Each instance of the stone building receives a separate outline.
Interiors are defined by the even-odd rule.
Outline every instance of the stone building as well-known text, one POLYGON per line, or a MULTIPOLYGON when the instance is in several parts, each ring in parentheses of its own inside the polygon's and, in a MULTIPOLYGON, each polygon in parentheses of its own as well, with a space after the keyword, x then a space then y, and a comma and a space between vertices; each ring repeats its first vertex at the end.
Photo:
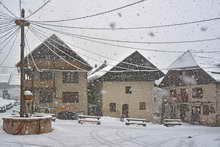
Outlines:
POLYGON ((102 68, 100 68, 96 72, 89 76, 90 85, 92 84, 91 88, 95 89, 96 97, 99 97, 101 108, 102 113, 106 116, 119 117, 123 114, 128 117, 144 118, 150 121, 152 120, 152 105, 153 93, 154 81, 159 78, 163 76, 163 73, 157 69, 154 65, 138 52, 136 51, 131 54, 119 62, 116 61, 113 65, 108 64, 102 68))
POLYGON ((212 68, 208 68, 204 67, 204 63, 197 63, 193 55, 190 51, 188 51, 178 58, 170 65, 169 70, 165 76, 160 83, 160 87, 165 89, 169 92, 169 96, 167 97, 165 102, 164 102, 166 106, 164 112, 165 117, 172 118, 181 118, 183 121, 188 122, 197 123, 207 125, 215 125, 220 124, 220 92, 219 94, 220 88, 220 68, 216 66, 212 68))
MULTIPOLYGON (((24 81, 25 90, 29 90, 32 91, 34 98, 33 104, 35 109, 38 111, 48 112, 69 111, 84 112, 82 113, 87 114, 88 105, 87 98, 87 72, 92 69, 90 65, 82 58, 78 55, 68 46, 60 39, 56 35, 52 35, 25 57, 25 83, 24 81)), ((16 64, 19 68, 20 63, 16 64)))

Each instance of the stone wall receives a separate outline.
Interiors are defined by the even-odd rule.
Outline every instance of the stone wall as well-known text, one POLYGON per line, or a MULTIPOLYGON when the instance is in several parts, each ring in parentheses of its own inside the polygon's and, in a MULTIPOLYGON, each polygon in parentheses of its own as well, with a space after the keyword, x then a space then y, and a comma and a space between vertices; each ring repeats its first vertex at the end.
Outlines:
MULTIPOLYGON (((214 113, 210 113, 207 115, 205 115, 203 111, 204 105, 207 105, 214 108, 216 112, 218 111, 217 101, 216 84, 214 83, 209 83, 211 84, 195 85, 181 86, 175 87, 171 87, 165 88, 169 91, 175 89, 176 89, 177 95, 177 97, 172 97, 170 96, 167 98, 170 105, 174 106, 176 116, 174 117, 180 118, 180 106, 181 104, 185 104, 188 108, 188 112, 187 110, 186 113, 185 121, 190 122, 191 122, 192 118, 192 107, 198 106, 201 107, 200 121, 201 124, 210 125, 214 125, 216 122, 216 113, 214 113), (188 102, 179 102, 177 101, 180 96, 180 91, 183 87, 184 88, 187 90, 188 98, 188 102), (192 89, 195 88, 202 88, 203 90, 203 97, 201 98, 192 98, 192 89)), ((168 115, 171 115, 171 112, 169 112, 168 115)))
POLYGON ((13 117, 7 117, 3 118, 3 127, 4 131, 8 133, 8 134, 19 135, 26 135, 37 134, 48 133, 52 131, 51 117, 50 116, 46 117, 38 117, 24 118, 12 116, 13 117))
POLYGON ((65 107, 68 109, 75 111, 81 111, 85 114, 89 113, 88 112, 88 108, 87 91, 87 73, 83 72, 79 72, 79 83, 63 83, 63 79, 62 72, 57 72, 55 76, 56 81, 55 85, 56 83, 56 105, 65 107), (76 104, 72 103, 63 103, 62 94, 64 92, 79 92, 79 103, 76 104))

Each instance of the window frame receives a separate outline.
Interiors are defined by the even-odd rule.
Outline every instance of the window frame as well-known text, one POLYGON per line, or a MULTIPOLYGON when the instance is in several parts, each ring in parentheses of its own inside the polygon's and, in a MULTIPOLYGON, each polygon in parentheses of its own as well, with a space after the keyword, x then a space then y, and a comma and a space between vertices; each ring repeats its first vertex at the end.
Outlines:
POLYGON ((132 94, 132 87, 130 86, 125 86, 125 94, 132 94))
POLYGON ((42 71, 44 72, 40 72, 40 77, 39 75, 40 81, 44 81, 53 80, 53 73, 49 71, 42 71))
POLYGON ((62 95, 62 102, 65 103, 71 103, 78 104, 80 99, 79 94, 79 92, 63 92, 62 95), (65 98, 69 96, 69 97, 73 97, 71 98, 65 98))
POLYGON ((146 102, 139 102, 139 110, 146 110, 146 102))
POLYGON ((202 99, 203 97, 203 88, 201 87, 194 87, 196 88, 192 88, 192 98, 198 99, 202 99), (201 93, 200 93, 197 91, 201 90, 201 93))
POLYGON ((112 112, 116 112, 117 109, 116 106, 117 108, 116 104, 117 103, 109 103, 109 111, 112 112))
POLYGON ((49 89, 40 89, 39 94, 39 103, 43 104, 46 103, 53 103, 53 99, 54 95, 53 96, 53 91, 49 89), (45 98, 46 96, 46 100, 45 98))
POLYGON ((79 83, 79 72, 64 72, 62 73, 63 79, 63 83, 79 83))

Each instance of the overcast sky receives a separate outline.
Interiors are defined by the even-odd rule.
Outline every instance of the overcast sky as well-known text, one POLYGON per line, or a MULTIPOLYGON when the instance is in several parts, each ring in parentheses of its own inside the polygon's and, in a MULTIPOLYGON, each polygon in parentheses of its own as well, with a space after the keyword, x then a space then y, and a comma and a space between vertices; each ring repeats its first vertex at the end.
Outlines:
MULTIPOLYGON (((59 25, 63 25, 87 27, 109 27, 113 24, 116 27, 133 27, 159 25, 177 23, 220 17, 220 0, 149 0, 128 8, 100 16, 80 20, 57 23, 59 25)), ((85 35, 95 36, 95 37, 112 39, 136 41, 171 41, 194 40, 220 37, 220 20, 209 22, 189 25, 164 28, 137 30, 81 30, 59 29, 62 31, 67 31, 71 33, 85 35)), ((72 18, 88 15, 118 7, 137 1, 138 0, 82 0, 78 1, 74 0, 51 0, 51 2, 39 12, 29 19, 32 20, 56 20, 72 18)), ((135 50, 104 45, 81 40, 67 36, 63 36, 56 32, 49 32, 44 34, 48 36, 54 33, 65 41, 69 42, 74 45, 99 54, 115 59, 120 59, 134 51, 135 50)), ((202 50, 206 51, 213 50, 220 50, 220 40, 218 41, 214 41, 199 43, 160 45, 136 44, 113 43, 116 44, 130 46, 149 49, 187 51, 185 50, 202 50)), ((179 56, 179 53, 160 53, 156 52, 142 51, 141 53, 160 68, 165 68, 179 56)), ((85 58, 91 65, 100 64, 105 60, 111 61, 105 58, 98 57, 93 54, 84 51, 76 47, 72 47, 75 51, 85 58)), ((45 0, 22 0, 22 7, 24 7, 27 13, 27 16, 45 2, 45 0)), ((19 60, 19 44, 17 43, 15 48, 9 57, 5 65, 13 66, 19 60)), ((16 14, 19 15, 19 7, 18 0, 1 0, 5 5, 16 14)), ((32 50, 40 43, 29 31, 28 36, 29 40, 32 50)), ((199 56, 212 57, 215 63, 220 63, 220 54, 195 54, 199 56)), ((8 49, 6 47, 0 54, 1 60, 6 56, 8 49)), ((1 12, 6 12, 1 6, 0 8, 1 12)))

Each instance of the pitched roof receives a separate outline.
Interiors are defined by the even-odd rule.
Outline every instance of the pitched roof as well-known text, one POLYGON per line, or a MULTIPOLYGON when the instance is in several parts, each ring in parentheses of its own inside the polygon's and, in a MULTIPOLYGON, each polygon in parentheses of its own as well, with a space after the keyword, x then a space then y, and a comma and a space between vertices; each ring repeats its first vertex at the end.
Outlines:
POLYGON ((179 81, 173 82, 173 84, 177 84, 182 82, 186 84, 188 83, 189 84, 195 83, 202 84, 211 82, 216 81, 216 82, 220 82, 220 67, 217 66, 212 58, 202 58, 197 55, 193 54, 189 51, 187 51, 180 56, 170 65, 168 69, 169 69, 168 73, 165 76, 160 82, 159 84, 162 86, 172 82, 167 82, 172 80, 169 78, 168 77, 176 76, 183 77, 182 81, 181 78, 176 80, 181 80, 179 81), (186 75, 182 75, 181 71, 187 71, 188 77, 186 75), (196 80, 193 78, 197 77, 196 80), (192 77, 190 76, 189 78, 189 75, 192 75, 192 77), (173 73, 176 72, 176 74, 173 73))
POLYGON ((121 80, 131 80, 131 76, 132 77, 134 81, 136 76, 136 80, 142 80, 140 79, 147 80, 154 80, 160 78, 163 74, 161 71, 142 55, 137 51, 134 52, 128 55, 126 53, 126 57, 123 56, 123 59, 117 61, 110 65, 110 64, 105 67, 102 69, 94 73, 89 76, 89 80, 94 80, 102 78, 110 80, 120 80, 120 78, 122 78, 121 80), (125 74, 129 74, 130 78, 125 76, 127 75, 125 74), (141 73, 143 75, 138 75, 141 73), (151 70, 153 71, 148 71, 151 70))
MULTIPOLYGON (((63 57, 66 61, 74 60, 79 63, 84 65, 85 67, 86 65, 87 70, 91 70, 92 68, 87 62, 74 51, 62 40, 54 34, 53 34, 37 47, 25 57, 25 62, 27 62, 27 59, 28 57, 30 61, 31 59, 30 53, 31 54, 32 54, 34 59, 38 58, 39 57, 48 56, 48 55, 53 56, 56 58, 60 58, 56 55, 51 51, 52 50, 58 54, 59 56, 63 57), (51 50, 50 50, 47 48, 50 47, 51 50)), ((20 63, 20 60, 17 64, 18 67, 20 63)))
POLYGON ((191 52, 189 51, 187 51, 180 56, 168 67, 169 69, 182 68, 190 67, 194 67, 198 66, 198 65, 193 56, 191 52))

